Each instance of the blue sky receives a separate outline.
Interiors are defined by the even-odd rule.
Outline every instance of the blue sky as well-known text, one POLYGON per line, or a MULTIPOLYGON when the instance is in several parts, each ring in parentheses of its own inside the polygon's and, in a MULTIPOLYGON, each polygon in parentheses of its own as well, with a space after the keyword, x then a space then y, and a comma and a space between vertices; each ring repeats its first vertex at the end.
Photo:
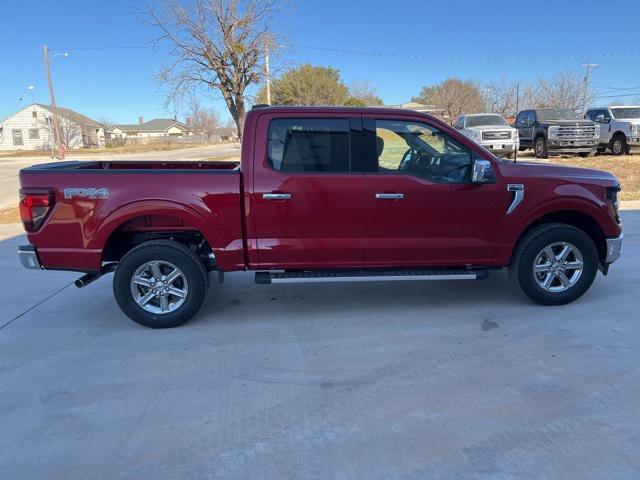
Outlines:
MULTIPOLYGON (((619 95, 622 101, 636 99, 621 95, 640 92, 640 45, 638 41, 638 10, 631 1, 580 0, 523 2, 495 0, 422 1, 404 0, 392 2, 320 0, 290 0, 290 12, 284 20, 288 46, 284 66, 307 62, 338 68, 346 82, 355 79, 370 79, 385 102, 391 104, 407 101, 425 85, 438 82, 450 76, 481 80, 506 78, 528 80, 566 70, 584 71, 581 66, 588 58, 571 58, 585 55, 600 66, 593 70, 593 85, 601 95, 619 95), (364 51, 391 55, 381 56, 325 51, 307 47, 364 51), (495 56, 516 58, 507 60, 485 60, 495 56), (447 59, 414 58, 439 56, 447 59)), ((128 0, 113 0, 109 2, 62 0, 7 3, 3 4, 0 27, 4 47, 0 75, 0 119, 31 102, 28 85, 33 85, 35 102, 49 103, 42 58, 43 43, 55 49, 52 54, 68 50, 70 57, 58 56, 51 61, 58 104, 78 111, 96 119, 107 117, 119 123, 133 123, 140 114, 147 119, 174 114, 163 107, 164 96, 153 79, 154 74, 168 59, 166 50, 145 48, 82 50, 87 47, 146 46, 155 32, 143 25, 134 11, 139 2, 128 0)), ((208 97, 205 102, 227 116, 223 101, 208 97)), ((607 103, 615 98, 602 98, 600 103, 607 103)))

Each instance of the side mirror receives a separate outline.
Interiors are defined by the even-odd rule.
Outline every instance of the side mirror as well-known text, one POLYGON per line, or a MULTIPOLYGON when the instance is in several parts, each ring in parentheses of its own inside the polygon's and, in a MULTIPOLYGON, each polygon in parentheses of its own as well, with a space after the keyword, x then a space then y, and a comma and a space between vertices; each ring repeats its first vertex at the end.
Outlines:
POLYGON ((598 123, 605 123, 605 118, 603 114, 599 114, 595 116, 594 121, 598 123))
POLYGON ((474 159, 472 167, 472 173, 471 182, 474 184, 495 183, 495 175, 490 161, 482 159, 474 159))

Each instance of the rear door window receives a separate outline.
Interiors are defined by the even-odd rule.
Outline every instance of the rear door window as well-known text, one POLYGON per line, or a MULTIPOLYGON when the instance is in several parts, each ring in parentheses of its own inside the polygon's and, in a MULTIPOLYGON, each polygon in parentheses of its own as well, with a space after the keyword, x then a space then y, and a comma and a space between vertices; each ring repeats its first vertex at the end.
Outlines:
POLYGON ((311 119, 291 118, 272 120, 269 125, 268 144, 268 156, 270 165, 275 170, 284 172, 337 173, 350 171, 351 144, 349 119, 311 119))

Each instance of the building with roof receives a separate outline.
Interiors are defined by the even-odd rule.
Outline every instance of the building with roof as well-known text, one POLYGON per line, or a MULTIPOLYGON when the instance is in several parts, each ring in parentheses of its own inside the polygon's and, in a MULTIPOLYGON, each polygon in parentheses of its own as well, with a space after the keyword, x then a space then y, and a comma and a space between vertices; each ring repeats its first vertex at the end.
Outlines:
MULTIPOLYGON (((0 150, 43 150, 52 148, 55 144, 55 139, 52 108, 48 105, 33 103, 10 116, 0 122, 0 150)), ((75 111, 67 108, 57 107, 62 142, 67 149, 73 149, 93 147, 103 147, 105 143, 105 135, 103 126, 98 122, 75 111)))
POLYGON ((126 125, 115 125, 109 131, 112 140, 142 139, 156 137, 182 137, 192 135, 192 133, 186 124, 177 120, 176 118, 159 118, 144 122, 143 117, 138 117, 138 123, 126 125))
POLYGON ((425 113, 444 119, 448 119, 445 109, 439 108, 432 105, 426 105, 416 102, 412 101, 408 102, 395 105, 386 105, 387 107, 394 108, 410 109, 418 112, 425 113))

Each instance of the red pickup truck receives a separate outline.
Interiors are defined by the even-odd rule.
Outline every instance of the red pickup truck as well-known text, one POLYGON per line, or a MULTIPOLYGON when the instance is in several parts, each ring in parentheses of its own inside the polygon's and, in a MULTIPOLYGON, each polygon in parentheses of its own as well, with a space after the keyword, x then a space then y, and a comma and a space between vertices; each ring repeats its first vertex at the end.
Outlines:
POLYGON ((499 159, 443 122, 418 112, 380 108, 262 107, 251 109, 246 118, 240 162, 60 162, 29 167, 20 171, 20 213, 30 244, 19 249, 22 263, 29 268, 85 272, 75 283, 80 287, 114 270, 113 290, 120 308, 134 321, 155 329, 183 324, 198 311, 207 292, 209 273, 255 270, 256 283, 483 279, 491 269, 509 267, 514 283, 532 300, 545 305, 565 304, 578 298, 588 290, 599 268, 604 274, 621 253, 622 231, 618 210, 619 181, 611 174, 600 171, 499 159))

